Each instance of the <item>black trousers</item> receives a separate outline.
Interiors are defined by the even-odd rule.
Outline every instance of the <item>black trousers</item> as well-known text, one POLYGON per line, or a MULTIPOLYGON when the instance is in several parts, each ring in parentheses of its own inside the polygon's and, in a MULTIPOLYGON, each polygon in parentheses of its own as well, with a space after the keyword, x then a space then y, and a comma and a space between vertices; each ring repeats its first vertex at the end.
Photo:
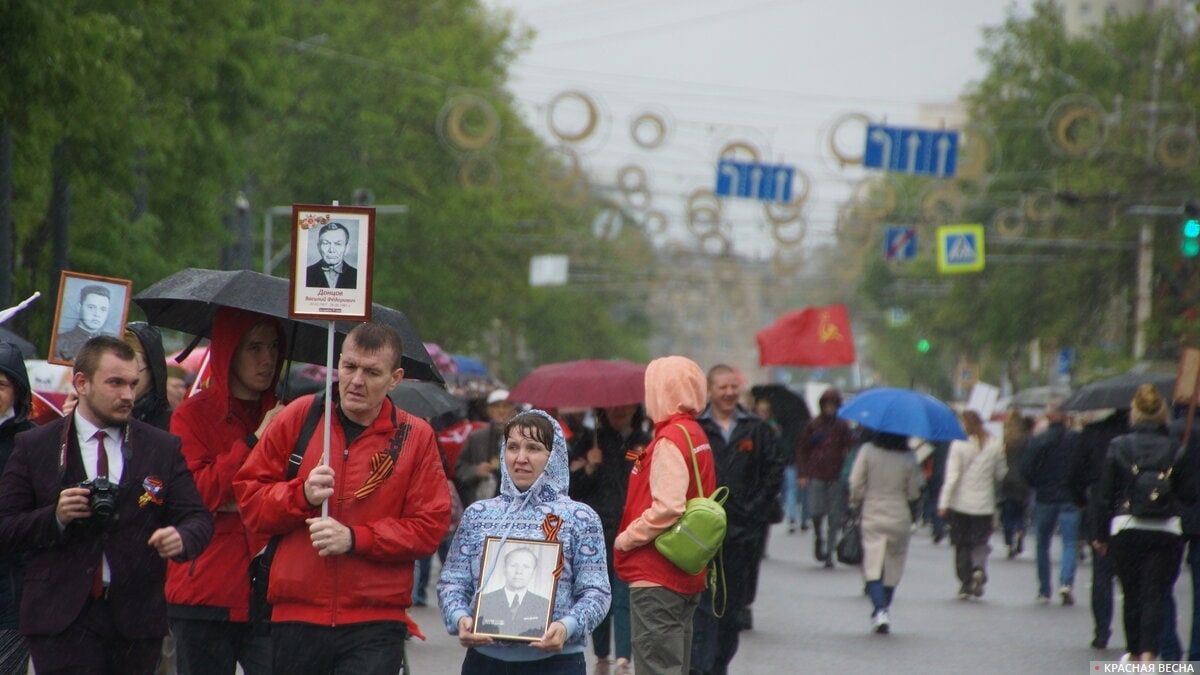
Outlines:
POLYGON ((282 675, 396 675, 404 665, 407 628, 401 621, 378 621, 330 627, 322 625, 294 622, 273 623, 271 630, 273 672, 282 675))
POLYGON ((240 663, 246 675, 269 675, 271 671, 271 640, 269 636, 255 635, 248 622, 217 621, 171 618, 170 622, 172 635, 176 646, 176 665, 179 675, 232 675, 240 663))
POLYGON ((129 639, 118 633, 115 627, 109 601, 100 599, 89 599, 78 618, 62 633, 52 636, 34 636, 27 638, 35 671, 40 675, 153 675, 161 653, 162 637, 143 639, 129 639))
POLYGON ((1122 586, 1124 598, 1123 614, 1128 652, 1135 654, 1150 652, 1157 653, 1164 615, 1164 599, 1171 590, 1180 570, 1183 540, 1181 536, 1165 532, 1131 529, 1125 529, 1112 536, 1108 551, 1113 560, 1118 578, 1122 586))
POLYGON ((975 569, 982 569, 986 574, 987 560, 990 549, 989 541, 993 530, 993 515, 973 515, 950 510, 947 519, 950 526, 951 541, 955 548, 955 569, 958 580, 964 585, 969 582, 975 569))
MULTIPOLYGON (((690 669, 692 673, 708 675, 724 675, 739 648, 739 633, 741 629, 739 614, 746 606, 752 594, 752 588, 760 558, 761 545, 757 537, 732 541, 726 540, 722 550, 727 602, 723 616, 717 617, 713 610, 713 592, 707 588, 701 596, 700 603, 693 617, 693 634, 690 669)), ((721 594, 717 593, 716 602, 719 611, 721 603, 721 594)))
POLYGON ((1097 553, 1093 556, 1091 598, 1094 627, 1094 639, 1106 644, 1111 635, 1111 627, 1114 611, 1114 581, 1117 576, 1110 549, 1109 554, 1101 555, 1097 553))

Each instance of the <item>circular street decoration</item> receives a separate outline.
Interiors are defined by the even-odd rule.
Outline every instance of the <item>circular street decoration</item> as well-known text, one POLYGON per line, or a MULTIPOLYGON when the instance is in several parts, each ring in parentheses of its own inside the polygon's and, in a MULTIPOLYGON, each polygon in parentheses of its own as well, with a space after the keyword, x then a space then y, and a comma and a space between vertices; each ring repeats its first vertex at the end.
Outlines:
POLYGON ((992 162, 993 166, 989 167, 989 160, 998 159, 999 155, 999 147, 993 135, 982 126, 974 123, 968 123, 963 129, 960 139, 959 150, 959 156, 956 171, 956 179, 976 180, 983 177, 990 169, 994 170, 997 161, 992 162))
POLYGON ((1006 207, 995 212, 992 219, 992 226, 998 236, 1005 237, 1019 237, 1023 235, 1025 231, 1025 222, 1020 210, 1012 207, 1006 207))
POLYGON ((640 210, 647 208, 652 198, 651 192, 648 188, 648 180, 646 172, 642 167, 635 165, 627 165, 619 170, 617 174, 617 183, 627 204, 633 209, 640 210))
POLYGON ((461 95, 450 99, 445 103, 439 116, 438 125, 439 134, 454 148, 464 151, 477 151, 491 144, 497 136, 500 128, 499 117, 489 102, 479 96, 471 95, 461 95))
POLYGON ((710 207, 720 213, 722 206, 722 202, 714 193, 711 189, 703 188, 695 189, 687 198, 686 203, 686 209, 689 213, 697 207, 697 202, 704 200, 708 201, 710 207))
POLYGON ((951 184, 935 185, 929 188, 921 198, 922 215, 927 222, 946 223, 958 218, 962 211, 964 200, 961 192, 951 184))
POLYGON ((472 154, 464 159, 460 164, 457 176, 461 186, 468 189, 484 187, 491 188, 497 187, 500 182, 500 168, 496 159, 490 155, 478 154, 472 154))
POLYGON ((774 223, 771 225, 772 237, 777 244, 786 247, 791 247, 799 245, 805 237, 806 233, 806 224, 802 219, 798 219, 789 223, 774 223))
POLYGON ((883 178, 865 178, 857 183, 853 189, 851 198, 854 205, 867 219, 878 220, 884 218, 896 209, 897 199, 897 193, 891 182, 883 178))
POLYGON ((750 161, 755 163, 759 162, 761 156, 757 148, 752 144, 746 141, 733 141, 726 144, 717 155, 719 159, 728 157, 733 158, 739 151, 745 153, 750 161))
POLYGON ((727 237, 715 229, 702 235, 699 239, 701 250, 710 256, 715 257, 722 257, 728 255, 730 248, 730 243, 727 237))
POLYGON ((635 144, 645 149, 651 150, 660 147, 666 139, 667 133, 667 125, 662 115, 654 112, 645 112, 635 118, 630 125, 630 135, 635 144))
POLYGON ((1089 96, 1081 95, 1069 95, 1061 98, 1052 105, 1046 117, 1043 130, 1052 146, 1069 157, 1082 157, 1098 150, 1105 140, 1107 129, 1104 110, 1097 101, 1089 96))
POLYGON ((717 231, 720 223, 721 214, 719 209, 715 209, 707 206, 699 206, 688 210, 687 216, 687 226, 690 231, 697 236, 702 237, 709 233, 717 231))
POLYGON ((1194 129, 1177 126, 1171 126, 1164 129, 1157 135, 1154 145, 1154 158, 1160 166, 1169 170, 1180 170, 1188 168, 1194 165, 1200 152, 1194 129))
POLYGON ((547 147, 543 152, 540 164, 540 170, 542 178, 550 187, 558 189, 569 188, 577 183, 582 174, 578 155, 572 147, 562 145, 547 147))
POLYGON ((1022 203, 1025 219, 1034 222, 1043 222, 1053 217, 1056 204, 1056 200, 1053 193, 1047 190, 1036 190, 1024 196, 1022 203))
MULTIPOLYGON (((872 122, 867 115, 860 113, 849 113, 839 118, 834 124, 829 134, 828 147, 830 152, 842 166, 858 165, 862 163, 864 151, 860 151, 856 154, 850 154, 839 149, 837 144, 839 132, 842 126, 851 122, 861 124, 864 131, 858 134, 859 139, 865 137, 865 129, 872 122)), ((860 145, 856 147, 864 147, 860 145)))
POLYGON ((666 232, 668 222, 666 216, 663 212, 656 210, 651 210, 644 213, 642 223, 643 229, 652 234, 662 234, 666 232))
POLYGON ((571 143, 579 142, 589 137, 595 130, 599 121, 598 109, 592 98, 584 92, 571 90, 559 93, 550 102, 547 113, 547 122, 549 130, 559 139, 571 143), (586 121, 581 128, 576 131, 563 130, 556 122, 556 113, 558 105, 564 102, 573 100, 583 105, 586 112, 586 121))
POLYGON ((769 222, 774 225, 786 224, 800 219, 802 206, 806 201, 810 193, 811 183, 807 174, 800 169, 796 169, 795 175, 799 182, 798 189, 793 195, 793 199, 786 203, 780 203, 768 201, 764 202, 763 207, 764 214, 769 222))
POLYGON ((588 200, 590 193, 590 187, 587 179, 585 175, 580 174, 574 182, 569 185, 559 187, 554 193, 556 199, 560 205, 570 208, 574 208, 582 206, 588 200))

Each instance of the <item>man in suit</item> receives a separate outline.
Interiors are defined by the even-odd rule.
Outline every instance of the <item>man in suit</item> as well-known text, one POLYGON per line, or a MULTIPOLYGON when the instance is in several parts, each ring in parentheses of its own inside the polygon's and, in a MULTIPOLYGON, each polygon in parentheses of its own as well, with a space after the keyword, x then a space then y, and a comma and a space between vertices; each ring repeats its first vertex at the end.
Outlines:
POLYGON ((501 589, 483 594, 479 602, 479 629, 475 632, 506 636, 542 637, 548 622, 550 607, 549 599, 532 592, 528 589, 537 567, 537 557, 529 548, 518 547, 510 550, 504 557, 505 586, 501 589))
POLYGON ((85 342, 92 337, 99 335, 107 320, 110 308, 111 294, 107 287, 96 284, 89 284, 80 289, 76 310, 78 315, 78 321, 71 330, 58 334, 55 344, 55 356, 65 360, 73 360, 76 354, 85 342))
POLYGON ((340 222, 332 221, 320 228, 318 235, 318 247, 322 259, 307 267, 306 286, 316 288, 334 288, 351 289, 357 287, 357 270, 343 260, 350 237, 348 228, 340 222))
POLYGON ((17 436, 13 454, 0 480, 0 551, 31 551, 20 611, 20 632, 27 637, 35 669, 41 674, 66 673, 106 674, 153 673, 167 625, 164 585, 167 559, 188 560, 197 557, 212 536, 212 520, 199 495, 182 456, 179 438, 131 418, 138 373, 134 352, 125 342, 104 335, 87 341, 76 356, 72 381, 79 400, 72 415, 17 436), (107 483, 116 486, 115 492, 98 490, 79 486, 85 481, 98 488, 107 483))

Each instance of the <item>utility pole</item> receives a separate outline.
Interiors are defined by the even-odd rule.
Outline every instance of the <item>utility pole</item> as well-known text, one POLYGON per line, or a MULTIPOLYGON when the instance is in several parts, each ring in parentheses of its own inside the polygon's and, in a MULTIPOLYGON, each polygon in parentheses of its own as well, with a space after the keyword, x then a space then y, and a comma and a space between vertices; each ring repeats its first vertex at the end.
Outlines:
MULTIPOLYGON (((1151 316, 1152 298, 1153 256, 1154 235, 1152 219, 1149 214, 1144 214, 1140 222, 1135 313, 1135 330, 1133 350, 1133 356, 1136 361, 1144 358, 1146 351, 1146 328, 1151 316)), ((1154 61, 1152 71, 1147 139, 1147 157, 1153 157, 1158 119, 1158 106, 1161 84, 1161 74, 1163 67, 1165 34, 1168 28, 1168 22, 1164 20, 1158 36, 1154 61)), ((1144 193, 1144 201, 1148 202, 1154 182, 1153 178, 1148 171, 1146 178, 1146 189, 1144 193)))

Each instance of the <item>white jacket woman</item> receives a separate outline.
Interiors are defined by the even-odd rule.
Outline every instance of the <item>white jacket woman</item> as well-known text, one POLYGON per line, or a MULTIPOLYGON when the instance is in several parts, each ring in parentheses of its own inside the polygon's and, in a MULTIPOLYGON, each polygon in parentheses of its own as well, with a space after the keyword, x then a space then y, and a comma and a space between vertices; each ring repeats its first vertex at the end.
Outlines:
POLYGON ((967 440, 953 441, 949 450, 944 481, 939 498, 939 514, 950 522, 951 540, 955 548, 955 567, 960 586, 958 595, 960 599, 982 596, 987 577, 986 567, 990 546, 988 542, 992 533, 994 515, 998 498, 996 489, 1008 471, 1001 439, 987 432, 978 413, 968 410, 960 416, 968 436, 967 440))

